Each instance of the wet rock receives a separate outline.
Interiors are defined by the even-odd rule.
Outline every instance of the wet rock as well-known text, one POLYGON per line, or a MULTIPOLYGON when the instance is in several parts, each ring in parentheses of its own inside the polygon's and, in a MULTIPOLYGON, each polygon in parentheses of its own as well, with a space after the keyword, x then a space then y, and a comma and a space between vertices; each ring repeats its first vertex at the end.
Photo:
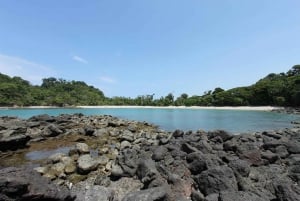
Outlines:
POLYGON ((83 155, 78 158, 77 164, 78 172, 82 174, 87 174, 92 171, 97 169, 97 168, 99 164, 99 162, 91 157, 89 154, 85 154, 87 155, 83 155))
POLYGON ((204 193, 204 195, 208 195, 213 193, 217 193, 221 191, 227 190, 236 191, 238 190, 237 182, 233 172, 230 168, 225 166, 220 166, 222 167, 218 167, 212 168, 202 172, 201 174, 195 177, 195 180, 199 187, 200 191, 204 193))
POLYGON ((0 151, 15 150, 19 149, 24 148, 27 146, 27 142, 31 139, 30 137, 24 134, 17 133, 17 132, 13 130, 10 130, 6 131, 0 131, 0 151))
POLYGON ((165 200, 167 195, 167 191, 165 188, 161 187, 158 187, 154 188, 150 188, 150 189, 133 192, 130 193, 125 196, 122 200, 123 201, 152 201, 165 200))
POLYGON ((57 163, 61 161, 63 157, 66 157, 66 155, 62 153, 54 153, 56 154, 52 154, 52 155, 48 157, 47 162, 49 164, 53 164, 57 163))
POLYGON ((67 201, 71 201, 75 199, 66 188, 56 186, 48 181, 47 179, 42 177, 36 172, 28 168, 19 168, 9 167, 11 168, 0 169, 0 200, 7 200, 11 201, 14 200, 46 200, 67 201))

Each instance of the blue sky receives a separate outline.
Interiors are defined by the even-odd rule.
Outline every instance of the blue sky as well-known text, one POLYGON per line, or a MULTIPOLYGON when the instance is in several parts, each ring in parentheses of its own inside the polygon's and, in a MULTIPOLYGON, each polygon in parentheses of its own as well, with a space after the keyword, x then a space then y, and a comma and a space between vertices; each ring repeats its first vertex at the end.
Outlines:
POLYGON ((0 0, 0 72, 13 76, 20 76, 34 84, 40 84, 42 78, 53 76, 59 78, 84 81, 88 84, 99 88, 108 96, 119 96, 134 97, 141 95, 156 93, 156 97, 164 96, 171 92, 177 96, 184 92, 190 95, 202 95, 204 91, 220 87, 225 89, 252 84, 261 78, 272 72, 276 73, 285 72, 294 65, 300 63, 300 0, 294 0, 184 0, 91 0, 87 1, 67 0, 60 1, 56 0, 0 0))

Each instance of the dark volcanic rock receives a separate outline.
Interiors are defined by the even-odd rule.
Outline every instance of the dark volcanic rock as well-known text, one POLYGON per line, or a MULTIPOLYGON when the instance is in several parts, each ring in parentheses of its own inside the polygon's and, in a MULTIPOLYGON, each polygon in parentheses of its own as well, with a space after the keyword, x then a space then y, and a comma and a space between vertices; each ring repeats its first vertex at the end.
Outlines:
POLYGON ((222 140, 224 142, 231 139, 233 136, 225 131, 221 130, 218 130, 214 131, 208 132, 208 137, 210 140, 217 137, 220 137, 222 140))
POLYGON ((167 196, 167 190, 163 187, 155 187, 157 188, 152 188, 145 190, 143 190, 135 192, 130 193, 125 196, 122 200, 123 201, 162 201, 166 200, 167 196))
POLYGON ((218 193, 221 191, 227 190, 236 191, 238 190, 237 182, 233 172, 229 167, 225 166, 220 166, 205 171, 200 174, 200 175, 196 176, 195 180, 198 185, 200 190, 204 195, 208 195, 214 193, 218 193))
POLYGON ((51 123, 56 121, 55 117, 47 115, 48 114, 42 114, 44 115, 40 115, 34 116, 28 119, 30 121, 46 122, 51 122, 51 123))
POLYGON ((158 161, 163 160, 165 156, 168 151, 168 149, 164 146, 158 146, 154 151, 152 157, 153 160, 158 161))
POLYGON ((255 194, 251 192, 237 191, 238 192, 226 191, 222 191, 219 196, 218 200, 223 201, 264 201, 266 200, 262 198, 255 194))
POLYGON ((248 177, 248 176, 250 172, 250 167, 249 163, 243 160, 237 159, 232 161, 228 164, 232 169, 235 173, 239 173, 241 176, 248 177))
POLYGON ((0 134, 0 151, 15 150, 23 148, 27 146, 27 142, 31 139, 29 136, 22 134, 15 133, 15 131, 9 131, 3 132, 3 130, 0 134))
POLYGON ((300 190, 299 186, 296 185, 290 182, 283 180, 278 180, 273 183, 273 184, 275 191, 276 197, 277 195, 277 200, 282 201, 300 201, 300 190))
POLYGON ((36 200, 71 201, 75 199, 75 197, 70 195, 69 191, 62 187, 58 187, 51 183, 45 178, 44 178, 34 171, 26 168, 16 168, 12 167, 10 168, 0 169, 0 200, 10 200, 8 201, 18 200, 22 201, 29 200, 36 200))

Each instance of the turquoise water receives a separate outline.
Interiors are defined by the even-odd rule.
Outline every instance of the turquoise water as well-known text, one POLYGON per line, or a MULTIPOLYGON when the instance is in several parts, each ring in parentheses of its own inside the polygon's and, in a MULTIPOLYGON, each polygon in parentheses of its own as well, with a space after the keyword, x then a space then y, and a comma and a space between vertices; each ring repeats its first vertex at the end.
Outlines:
POLYGON ((257 131, 276 129, 287 128, 292 127, 291 121, 299 121, 300 117, 296 115, 276 113, 272 112, 254 111, 226 110, 198 109, 183 109, 141 108, 88 108, 90 109, 82 108, 58 108, 54 109, 0 109, 0 116, 17 116, 21 118, 28 118, 34 115, 45 114, 56 116, 60 114, 65 114, 82 113, 86 115, 101 115, 105 114, 131 120, 145 121, 159 126, 161 129, 168 130, 180 129, 185 130, 196 130, 200 129, 207 130, 222 129, 236 133, 240 132, 257 131))

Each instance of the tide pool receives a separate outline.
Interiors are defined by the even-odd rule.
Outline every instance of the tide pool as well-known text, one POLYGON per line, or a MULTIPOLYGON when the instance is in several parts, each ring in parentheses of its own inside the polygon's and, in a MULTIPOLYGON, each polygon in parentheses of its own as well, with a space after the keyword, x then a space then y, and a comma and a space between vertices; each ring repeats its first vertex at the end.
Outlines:
POLYGON ((0 116, 16 116, 22 118, 29 118, 35 115, 46 114, 54 116, 57 116, 61 114, 68 114, 81 113, 87 115, 110 115, 125 119, 149 122, 159 126, 161 129, 168 130, 180 129, 185 130, 196 130, 200 129, 207 130, 223 129, 234 133, 249 132, 278 129, 289 128, 293 127, 290 121, 299 121, 299 115, 285 114, 272 112, 260 111, 232 110, 195 109, 145 108, 44 108, 40 109, 0 109, 0 116))

